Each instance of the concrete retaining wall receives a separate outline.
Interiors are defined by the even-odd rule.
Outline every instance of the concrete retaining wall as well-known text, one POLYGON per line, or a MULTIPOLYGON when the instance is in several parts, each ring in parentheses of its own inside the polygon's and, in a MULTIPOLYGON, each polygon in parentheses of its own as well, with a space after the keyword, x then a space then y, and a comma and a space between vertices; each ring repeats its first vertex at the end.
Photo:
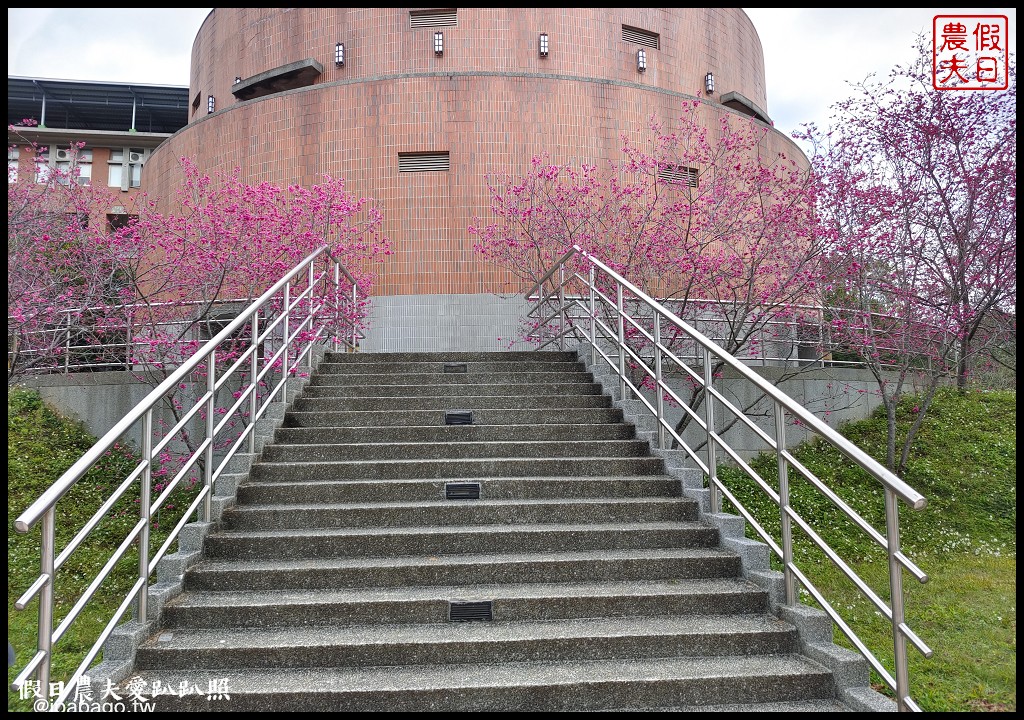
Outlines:
MULTIPOLYGON (((403 349, 422 350, 446 350, 444 339, 463 349, 495 350, 497 333, 486 319, 502 316, 512 319, 511 302, 493 295, 491 303, 481 300, 481 296, 445 296, 452 301, 418 305, 406 303, 412 296, 392 298, 400 302, 378 304, 375 311, 388 314, 396 328, 367 339, 364 350, 396 343, 401 336, 407 340, 403 349), (445 337, 431 330, 448 322, 450 316, 437 313, 443 307, 468 309, 468 298, 475 298, 474 311, 480 319, 478 324, 468 323, 459 331, 445 337), (421 328, 420 346, 408 335, 403 334, 403 328, 411 331, 421 328)), ((139 382, 128 372, 100 372, 69 375, 51 375, 29 378, 23 384, 37 389, 44 400, 64 415, 81 420, 93 435, 101 436, 151 391, 151 386, 139 382)), ((753 367, 758 374, 779 386, 787 394, 806 405, 834 428, 844 421, 867 418, 880 402, 874 377, 865 370, 819 367, 769 367, 753 367)), ((750 383, 728 373, 715 384, 737 407, 748 407, 759 394, 750 383)), ((758 436, 740 423, 725 433, 726 440, 746 459, 767 448, 758 436)), ((762 404, 755 408, 758 426, 770 435, 774 435, 774 420, 769 406, 762 404)), ((790 423, 786 429, 787 445, 791 447, 808 438, 808 432, 790 423)), ((674 425, 683 416, 683 410, 665 402, 665 418, 674 425)), ((677 379, 670 383, 681 397, 687 397, 688 385, 677 379)), ((689 428, 682 437, 694 446, 700 442, 694 428, 689 428)), ((123 440, 138 448, 140 439, 137 430, 123 440)), ((731 416, 721 408, 717 408, 718 426, 731 416)), ((654 393, 645 392, 648 402, 654 403, 654 393)))

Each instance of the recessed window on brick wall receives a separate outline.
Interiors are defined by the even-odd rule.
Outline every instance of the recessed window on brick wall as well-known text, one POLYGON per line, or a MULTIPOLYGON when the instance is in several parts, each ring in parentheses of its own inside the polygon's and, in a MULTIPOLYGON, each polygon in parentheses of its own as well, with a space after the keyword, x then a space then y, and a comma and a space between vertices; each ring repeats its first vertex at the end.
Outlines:
POLYGON ((69 185, 72 181, 84 186, 91 184, 93 153, 91 149, 83 149, 76 152, 70 149, 56 149, 55 154, 55 167, 59 172, 59 182, 63 185, 69 185))
POLYGON ((17 182, 19 171, 19 159, 20 155, 18 147, 8 147, 8 183, 12 183, 17 182))
POLYGON ((658 169, 658 178, 663 181, 675 184, 685 185, 692 188, 696 188, 698 184, 698 169, 690 167, 673 165, 666 165, 658 169))
POLYGON ((450 26, 457 26, 457 9, 451 8, 447 9, 433 9, 410 11, 410 27, 414 29, 419 28, 428 28, 450 26))
POLYGON ((71 228, 88 229, 89 225, 89 215, 86 213, 66 213, 66 219, 68 227, 71 228))
POLYGON ((399 153, 398 157, 399 163, 399 172, 421 172, 442 171, 446 172, 450 170, 449 152, 444 152, 418 153, 399 153))
POLYGON ((660 38, 659 34, 649 31, 625 25, 622 25, 622 37, 623 41, 642 45, 656 49, 660 48, 660 38))
POLYGON ((109 213, 106 217, 109 232, 115 232, 120 229, 134 224, 137 220, 139 216, 123 213, 109 213))
POLYGON ((137 188, 141 186, 141 178, 142 166, 148 157, 148 152, 142 148, 115 148, 110 151, 108 163, 108 186, 121 188, 126 191, 132 188, 137 188))

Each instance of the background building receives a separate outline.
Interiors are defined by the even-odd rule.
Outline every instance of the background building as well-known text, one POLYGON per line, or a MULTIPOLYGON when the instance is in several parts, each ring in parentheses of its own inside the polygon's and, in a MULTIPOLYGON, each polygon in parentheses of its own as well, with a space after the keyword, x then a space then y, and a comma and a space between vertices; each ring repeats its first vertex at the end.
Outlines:
MULTIPOLYGON (((206 174, 240 169, 245 181, 309 185, 325 174, 345 178, 350 192, 373 199, 382 212, 395 253, 380 270, 367 349, 501 348, 515 334, 522 303, 512 298, 523 290, 507 273, 477 258, 467 227, 488 214, 487 174, 524 174, 534 153, 548 152, 553 162, 602 163, 619 157, 622 134, 637 136, 652 116, 671 126, 683 101, 700 97, 714 116, 735 113, 751 116, 769 128, 762 47, 750 19, 738 8, 632 9, 452 9, 218 8, 210 12, 193 45, 190 87, 9 77, 9 124, 31 117, 41 124, 9 137, 9 167, 33 161, 26 139, 47 146, 49 167, 67 167, 70 142, 87 143, 79 158, 79 182, 103 183, 128 195, 142 189, 157 197, 172 197, 182 178, 177 159, 189 155, 206 174)), ((799 148, 785 135, 770 128, 767 150, 802 158, 799 148)), ((115 204, 108 217, 115 224, 124 210, 115 204)))
POLYGON ((25 177, 24 170, 33 164, 36 147, 42 149, 46 167, 70 171, 75 164, 77 181, 83 185, 103 184, 124 194, 124 206, 114 205, 109 209, 108 220, 115 225, 126 219, 125 208, 128 196, 145 189, 142 169, 155 149, 188 122, 188 87, 81 81, 8 76, 8 125, 19 125, 28 118, 39 124, 9 131, 8 182, 16 182, 25 177), (86 144, 77 154, 70 150, 71 145, 80 141, 86 144))
MULTIPOLYGON (((619 157, 622 134, 637 134, 652 116, 671 125, 683 101, 701 97, 717 116, 739 112, 771 126, 766 107, 763 52, 756 31, 744 12, 735 8, 638 9, 583 9, 217 8, 208 15, 193 44, 187 125, 149 156, 144 179, 149 192, 168 197, 181 180, 178 157, 189 156, 208 174, 240 168, 244 180, 282 185, 315 183, 323 174, 345 178, 350 192, 373 199, 385 215, 385 230, 395 251, 378 278, 367 350, 498 349, 514 333, 521 303, 503 297, 524 290, 504 272, 477 259, 468 227, 488 212, 487 174, 525 173, 533 154, 548 152, 553 162, 602 163, 619 157)), ((771 130, 768 150, 803 157, 797 146, 782 133, 771 130)))

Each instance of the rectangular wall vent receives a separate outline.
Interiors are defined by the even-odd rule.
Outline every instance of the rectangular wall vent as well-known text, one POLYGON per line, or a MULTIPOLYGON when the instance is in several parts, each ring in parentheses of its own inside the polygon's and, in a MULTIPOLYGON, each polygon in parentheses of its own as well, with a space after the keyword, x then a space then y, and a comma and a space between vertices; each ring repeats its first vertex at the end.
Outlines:
POLYGON ((481 484, 478 482, 459 482, 457 483, 445 483, 445 495, 446 499, 460 500, 463 499, 481 499, 481 484))
POLYGON ((414 29, 421 28, 453 26, 457 26, 457 9, 430 9, 422 10, 410 11, 410 27, 414 29))
POLYGON ((454 622, 481 621, 493 621, 493 601, 449 601, 449 621, 454 622))
POLYGON ((451 410, 444 413, 444 421, 445 425, 469 425, 473 424, 473 413, 469 410, 451 410))
POLYGON ((622 37, 623 41, 642 45, 656 49, 659 49, 660 43, 660 38, 659 34, 633 27, 622 25, 622 37))
POLYGON ((437 152, 433 153, 399 153, 399 172, 417 172, 448 171, 450 166, 449 156, 449 152, 437 152))
POLYGON ((459 373, 466 374, 468 368, 467 364, 463 362, 448 362, 444 363, 443 370, 444 373, 459 373))
POLYGON ((666 166, 659 169, 658 176, 663 181, 685 185, 692 188, 698 187, 698 171, 696 168, 681 166, 666 166))

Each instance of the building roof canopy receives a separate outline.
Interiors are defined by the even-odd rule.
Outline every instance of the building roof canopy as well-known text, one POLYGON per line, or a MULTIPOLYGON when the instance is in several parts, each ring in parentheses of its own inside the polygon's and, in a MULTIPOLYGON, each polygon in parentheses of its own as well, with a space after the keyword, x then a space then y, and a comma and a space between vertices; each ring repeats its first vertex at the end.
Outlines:
POLYGON ((249 100, 275 93, 311 85, 323 72, 323 66, 313 58, 308 58, 290 63, 258 74, 252 77, 236 82, 232 90, 233 95, 240 100, 249 100))
POLYGON ((64 80, 8 76, 8 124, 18 124, 29 117, 48 128, 62 128, 122 132, 174 133, 188 123, 188 86, 177 86, 64 80))

